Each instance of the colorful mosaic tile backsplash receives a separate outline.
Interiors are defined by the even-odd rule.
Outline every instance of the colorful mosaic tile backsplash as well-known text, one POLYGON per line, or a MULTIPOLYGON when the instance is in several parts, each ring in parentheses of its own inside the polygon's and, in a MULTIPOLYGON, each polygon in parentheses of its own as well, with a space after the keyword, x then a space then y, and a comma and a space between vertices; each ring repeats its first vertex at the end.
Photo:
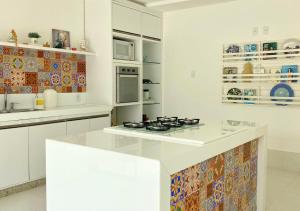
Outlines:
POLYGON ((0 94, 4 92, 4 87, 7 87, 10 93, 41 93, 46 89, 51 88, 55 89, 58 93, 85 92, 86 90, 86 60, 85 56, 79 55, 35 50, 31 49, 15 48, 0 46, 0 94))
POLYGON ((255 140, 208 160, 177 173, 171 176, 171 211, 256 211, 257 205, 256 201, 257 181, 257 157, 258 141, 255 140))

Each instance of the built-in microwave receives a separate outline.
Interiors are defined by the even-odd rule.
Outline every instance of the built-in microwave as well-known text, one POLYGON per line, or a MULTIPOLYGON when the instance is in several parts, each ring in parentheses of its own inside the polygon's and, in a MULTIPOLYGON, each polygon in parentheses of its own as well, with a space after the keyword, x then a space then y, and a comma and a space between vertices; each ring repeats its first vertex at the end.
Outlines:
POLYGON ((122 60, 126 60, 133 61, 135 60, 135 43, 130 41, 127 41, 115 39, 113 41, 113 49, 114 59, 122 60))

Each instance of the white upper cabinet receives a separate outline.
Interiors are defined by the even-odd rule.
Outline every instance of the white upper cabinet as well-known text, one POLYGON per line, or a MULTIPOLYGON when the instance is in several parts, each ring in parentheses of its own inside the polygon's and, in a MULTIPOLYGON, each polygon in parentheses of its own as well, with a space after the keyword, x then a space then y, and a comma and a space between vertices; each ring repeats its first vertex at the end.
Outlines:
POLYGON ((45 142, 47 138, 52 139, 50 138, 62 137, 66 135, 66 123, 64 122, 62 123, 48 124, 44 125, 34 126, 29 127, 29 161, 30 175, 30 179, 31 181, 43 178, 46 176, 46 154, 45 156, 46 151, 45 142))
POLYGON ((18 128, 14 129, 0 130, 0 189, 2 189, 21 184, 29 181, 28 158, 28 128, 18 128))
POLYGON ((113 29, 137 34, 141 34, 141 19, 142 13, 136 10, 113 3, 112 13, 113 13, 112 21, 113 23, 113 29))
POLYGON ((142 14, 142 34, 149 37, 161 39, 162 33, 162 22, 161 18, 149 14, 143 13, 142 14))

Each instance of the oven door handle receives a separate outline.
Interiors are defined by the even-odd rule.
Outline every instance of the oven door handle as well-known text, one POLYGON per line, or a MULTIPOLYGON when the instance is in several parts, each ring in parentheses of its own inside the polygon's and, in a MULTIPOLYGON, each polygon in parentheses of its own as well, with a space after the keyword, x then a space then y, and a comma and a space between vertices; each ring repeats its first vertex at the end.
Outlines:
POLYGON ((120 78, 136 78, 139 76, 137 75, 119 75, 120 78))

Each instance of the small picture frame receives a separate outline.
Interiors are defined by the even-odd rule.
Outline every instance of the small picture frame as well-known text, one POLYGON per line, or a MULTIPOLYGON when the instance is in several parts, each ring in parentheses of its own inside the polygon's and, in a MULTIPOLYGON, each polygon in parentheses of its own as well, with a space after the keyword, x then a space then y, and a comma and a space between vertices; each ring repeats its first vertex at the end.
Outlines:
POLYGON ((53 48, 66 49, 70 49, 71 46, 70 41, 70 32, 68 31, 60 30, 56 29, 52 29, 52 40, 53 48))

